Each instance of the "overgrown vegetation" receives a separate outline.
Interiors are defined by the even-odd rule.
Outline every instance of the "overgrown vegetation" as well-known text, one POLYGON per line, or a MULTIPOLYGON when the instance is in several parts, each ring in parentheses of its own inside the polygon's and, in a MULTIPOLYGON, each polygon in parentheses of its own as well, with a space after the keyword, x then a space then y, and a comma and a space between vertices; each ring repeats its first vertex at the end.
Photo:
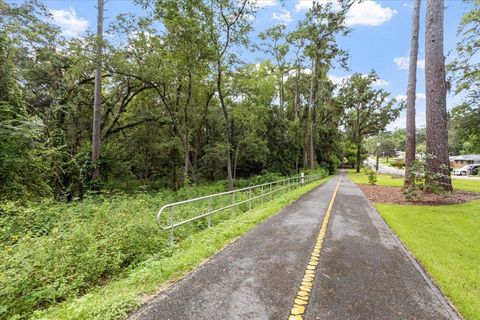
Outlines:
MULTIPOLYGON (((166 190, 156 193, 139 193, 135 195, 118 195, 110 197, 97 196, 89 197, 81 201, 68 204, 51 201, 35 204, 20 206, 15 203, 2 204, 0 217, 1 237, 0 266, 0 299, 2 303, 0 318, 26 318, 33 312, 87 293, 94 287, 105 285, 113 278, 118 278, 128 274, 148 260, 154 264, 161 264, 170 271, 156 276, 164 280, 187 269, 176 269, 164 261, 175 254, 177 258, 184 253, 182 241, 207 228, 205 221, 186 225, 176 233, 176 239, 180 243, 179 247, 171 248, 168 244, 168 232, 161 232, 155 221, 155 214, 163 204, 196 196, 226 190, 226 181, 199 187, 185 187, 176 192, 166 190)), ((239 224, 229 227, 221 226, 238 234, 248 229, 240 223, 250 221, 249 227, 255 224, 256 219, 236 216, 249 209, 243 206, 236 210, 215 215, 212 220, 214 227, 220 224, 222 220, 231 219, 239 224)), ((268 205, 268 215, 272 214, 281 207, 318 183, 316 183, 282 196, 268 205)), ((218 249, 233 237, 214 234, 219 231, 214 228, 203 233, 216 242, 209 245, 218 249)), ((212 247, 204 248, 200 245, 193 256, 184 258, 188 261, 188 269, 199 263, 198 252, 212 251, 212 247)), ((269 176, 243 181, 243 185, 261 182, 274 177, 269 176)), ((257 215, 265 210, 261 208, 244 216, 257 215)), ((117 306, 105 306, 101 308, 112 308, 111 313, 117 306)), ((147 291, 155 290, 152 283, 147 291)), ((102 312, 98 310, 88 310, 93 313, 102 312)), ((267 217, 262 213, 257 219, 267 217)), ((208 257, 204 252, 200 259, 208 257)), ((137 291, 145 290, 137 287, 137 291)), ((325 175, 325 170, 319 173, 325 175)))
POLYGON ((465 319, 480 319, 480 274, 478 264, 480 257, 480 234, 478 230, 478 224, 480 220, 480 200, 457 205, 437 206, 420 206, 380 204, 375 204, 375 206, 390 226, 425 268, 444 292, 452 301, 465 319))

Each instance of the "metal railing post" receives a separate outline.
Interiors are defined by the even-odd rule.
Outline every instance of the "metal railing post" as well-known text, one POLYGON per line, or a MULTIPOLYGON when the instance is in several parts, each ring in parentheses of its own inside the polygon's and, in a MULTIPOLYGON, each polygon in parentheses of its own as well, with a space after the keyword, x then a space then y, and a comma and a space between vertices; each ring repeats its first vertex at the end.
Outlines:
POLYGON ((208 200, 208 215, 207 219, 208 223, 208 227, 211 227, 211 216, 212 204, 212 200, 211 196, 208 200))
POLYGON ((170 243, 172 246, 174 239, 174 206, 172 206, 170 212, 170 243))
POLYGON ((271 201, 273 196, 272 191, 272 182, 270 182, 270 201, 271 201))
POLYGON ((249 191, 249 210, 253 209, 252 208, 252 199, 251 201, 252 195, 252 188, 250 188, 249 191))
POLYGON ((264 187, 262 183, 261 188, 261 198, 260 196, 262 205, 264 202, 264 198, 263 200, 264 196, 263 195, 264 187))

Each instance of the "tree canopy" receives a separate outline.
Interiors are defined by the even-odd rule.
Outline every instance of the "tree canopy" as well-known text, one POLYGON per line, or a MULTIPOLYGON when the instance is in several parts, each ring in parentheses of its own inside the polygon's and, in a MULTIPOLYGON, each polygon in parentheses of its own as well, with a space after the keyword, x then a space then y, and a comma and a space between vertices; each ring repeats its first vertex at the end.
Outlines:
POLYGON ((365 78, 354 74, 347 86, 351 91, 334 84, 327 75, 334 68, 348 68, 348 54, 338 44, 338 38, 350 33, 344 19, 351 3, 346 1, 335 7, 330 3, 316 3, 294 30, 289 31, 281 24, 259 33, 257 42, 252 41, 252 19, 257 9, 255 2, 243 0, 135 1, 145 10, 145 15, 121 14, 105 27, 102 39, 93 34, 65 39, 49 17, 49 13, 40 1, 29 0, 19 3, 0 2, 2 13, 0 47, 2 77, 0 81, 1 161, 1 197, 7 199, 33 198, 48 196, 68 200, 104 189, 129 189, 133 186, 178 188, 187 184, 226 179, 232 188, 234 179, 268 172, 291 174, 323 166, 334 172, 340 163, 349 160, 351 139, 357 143, 352 121, 355 108, 360 108, 370 122, 361 124, 360 136, 375 134, 398 115, 386 92, 368 87, 376 77, 373 73, 365 78), (100 44, 102 48, 101 83, 100 155, 92 161, 92 127, 96 61, 100 44), (261 58, 258 63, 248 63, 241 54, 247 50, 256 51, 261 58), (365 96, 357 96, 355 85, 367 78, 365 96), (91 179, 95 170, 99 170, 99 179, 91 179))

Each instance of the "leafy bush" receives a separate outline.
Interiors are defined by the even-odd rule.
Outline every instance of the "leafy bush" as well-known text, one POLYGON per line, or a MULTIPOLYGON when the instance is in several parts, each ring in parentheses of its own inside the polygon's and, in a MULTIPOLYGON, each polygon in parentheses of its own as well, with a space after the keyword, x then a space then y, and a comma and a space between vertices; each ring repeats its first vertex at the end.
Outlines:
POLYGON ((435 194, 441 194, 446 191, 438 181, 445 177, 443 173, 439 173, 429 172, 426 168, 426 163, 421 161, 415 160, 412 164, 410 168, 407 173, 411 176, 412 181, 413 182, 403 188, 403 193, 406 199, 413 201, 419 198, 418 190, 422 190, 423 191, 427 189, 427 181, 428 183, 428 192, 435 194))
POLYGON ((368 167, 364 167, 364 171, 367 176, 368 176, 368 180, 370 185, 375 185, 377 181, 377 175, 376 171, 375 171, 368 167))

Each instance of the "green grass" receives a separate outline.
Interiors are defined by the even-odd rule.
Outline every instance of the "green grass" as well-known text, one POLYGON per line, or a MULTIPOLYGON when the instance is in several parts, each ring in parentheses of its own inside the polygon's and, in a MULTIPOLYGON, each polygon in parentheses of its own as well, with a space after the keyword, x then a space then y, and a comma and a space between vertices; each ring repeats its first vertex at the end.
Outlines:
POLYGON ((443 206, 413 206, 382 204, 374 204, 377 209, 390 226, 420 262, 458 309, 465 319, 480 319, 480 201, 474 201, 463 204, 443 206))
MULTIPOLYGON (((456 190, 461 190, 475 192, 480 192, 480 180, 452 179, 453 188, 456 190)), ((386 186, 403 187, 403 177, 393 177, 389 175, 381 174, 377 174, 377 185, 386 186)), ((368 184, 368 176, 364 172, 356 173, 354 169, 349 169, 348 174, 349 178, 355 183, 360 184, 368 184)))
MULTIPOLYGON (((392 177, 389 175, 378 174, 377 176, 377 180, 376 184, 378 185, 385 186, 393 186, 398 187, 403 186, 403 178, 399 177, 392 177)), ((368 176, 362 171, 359 172, 361 173, 356 173, 354 169, 350 169, 349 171, 348 169, 348 175, 351 180, 355 183, 360 184, 368 184, 368 176)))
POLYGON ((248 212, 219 223, 210 228, 199 231, 186 238, 175 246, 168 257, 154 256, 142 263, 131 271, 102 287, 97 288, 78 298, 71 298, 64 302, 53 306, 48 309, 35 312, 32 319, 122 319, 132 310, 139 306, 148 296, 154 294, 163 286, 180 278, 237 238, 251 229, 256 225, 270 217, 305 193, 325 182, 328 178, 321 180, 292 191, 279 198, 267 203, 248 212))
POLYGON ((475 192, 480 192, 480 180, 476 180, 456 179, 452 179, 452 182, 454 189, 475 192))
POLYGON ((387 165, 394 165, 396 162, 394 158, 393 157, 389 157, 387 162, 387 158, 380 157, 379 159, 379 163, 381 163, 387 165))

